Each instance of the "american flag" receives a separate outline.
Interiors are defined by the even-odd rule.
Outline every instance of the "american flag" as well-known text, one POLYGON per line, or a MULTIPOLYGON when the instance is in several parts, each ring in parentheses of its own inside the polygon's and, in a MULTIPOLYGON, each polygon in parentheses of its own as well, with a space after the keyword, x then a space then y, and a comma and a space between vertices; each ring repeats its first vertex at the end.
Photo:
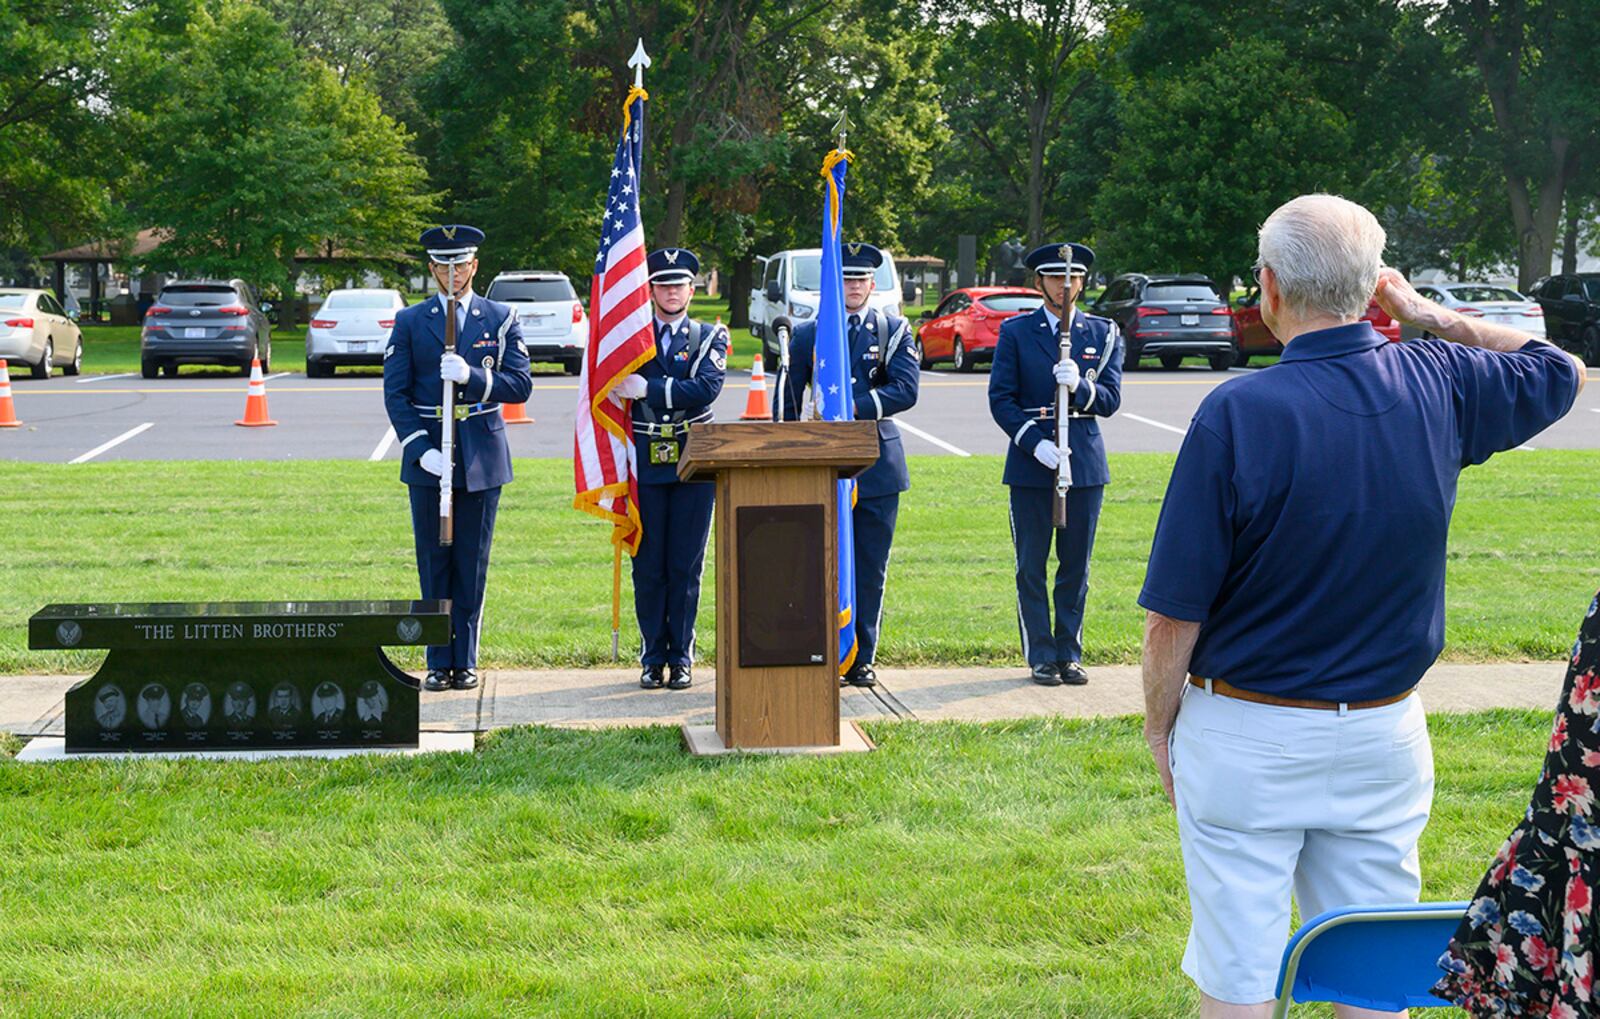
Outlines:
POLYGON ((574 507, 613 522, 612 545, 635 555, 643 537, 637 503, 637 467, 631 416, 627 402, 611 393, 616 386, 657 353, 648 300, 646 258, 637 184, 646 96, 642 88, 634 87, 624 105, 624 118, 613 164, 590 294, 590 333, 580 380, 575 432, 574 462, 576 491, 574 507))

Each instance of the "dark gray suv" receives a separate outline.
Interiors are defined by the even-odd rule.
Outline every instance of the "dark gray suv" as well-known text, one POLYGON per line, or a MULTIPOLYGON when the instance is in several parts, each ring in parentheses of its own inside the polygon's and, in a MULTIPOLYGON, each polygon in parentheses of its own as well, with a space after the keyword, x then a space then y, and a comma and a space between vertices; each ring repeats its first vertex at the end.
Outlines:
POLYGON ((1142 358, 1156 357, 1166 370, 1176 369, 1185 356, 1205 357, 1213 370, 1223 371, 1235 365, 1237 351, 1230 308, 1211 279, 1197 275, 1154 275, 1131 273, 1117 277, 1088 309, 1092 313, 1110 318, 1117 323, 1125 342, 1124 368, 1135 369, 1142 358))
POLYGON ((259 301, 255 289, 240 279, 225 281, 186 281, 167 284, 145 316, 141 339, 141 375, 147 379, 156 378, 158 371, 175 377, 180 364, 212 364, 237 366, 242 374, 248 376, 253 358, 259 357, 263 371, 268 371, 270 358, 270 325, 264 312, 271 309, 259 301))

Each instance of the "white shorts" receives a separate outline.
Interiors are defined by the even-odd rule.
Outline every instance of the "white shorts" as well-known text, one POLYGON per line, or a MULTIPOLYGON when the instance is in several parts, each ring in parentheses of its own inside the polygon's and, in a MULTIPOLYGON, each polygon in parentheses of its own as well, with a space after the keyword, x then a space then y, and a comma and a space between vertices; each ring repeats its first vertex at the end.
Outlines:
POLYGON ((1337 907, 1417 901, 1420 889, 1417 842, 1430 814, 1434 772, 1424 710, 1417 694, 1390 706, 1345 712, 1268 706, 1207 693, 1187 686, 1170 745, 1179 831, 1192 912, 1192 924, 1182 967, 1204 993, 1224 1002, 1247 1004, 1273 1000, 1281 958, 1289 933, 1291 891, 1304 920, 1337 907))

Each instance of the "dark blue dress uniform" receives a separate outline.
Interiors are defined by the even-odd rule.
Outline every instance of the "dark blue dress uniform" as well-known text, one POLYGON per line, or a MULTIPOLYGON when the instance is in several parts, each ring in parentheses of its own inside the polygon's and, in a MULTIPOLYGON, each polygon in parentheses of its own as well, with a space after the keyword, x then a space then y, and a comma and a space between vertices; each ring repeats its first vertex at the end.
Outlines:
MULTIPOLYGON (((525 403, 532 387, 528 356, 515 313, 505 305, 469 293, 458 304, 457 353, 469 364, 470 378, 457 387, 453 484, 454 540, 450 548, 439 545, 439 479, 420 465, 423 453, 440 447, 443 391, 439 364, 445 353, 445 302, 437 296, 398 311, 384 358, 384 401, 401 448, 401 480, 408 485, 422 598, 451 600, 452 638, 448 645, 430 646, 426 653, 428 669, 457 672, 476 669, 482 611, 494 525, 501 487, 512 479, 511 459, 499 406, 501 402, 525 403)), ((448 252, 473 252, 483 233, 465 226, 452 228, 448 240, 439 227, 424 234, 422 243, 438 261, 441 248, 448 252)))
MULTIPOLYGON (((870 308, 846 317, 847 341, 850 357, 854 419, 877 421, 880 454, 878 460, 857 478, 856 504, 852 516, 856 589, 855 598, 857 653, 850 677, 861 677, 861 670, 873 665, 879 637, 886 576, 901 492, 908 490, 910 483, 900 430, 891 417, 916 405, 921 372, 907 322, 870 308)), ((813 319, 797 326, 791 339, 789 375, 774 411, 787 421, 800 418, 804 391, 811 381, 817 328, 813 319)), ((844 276, 871 275, 883 257, 876 247, 847 244, 843 256, 844 276)))
MULTIPOLYGON (((639 549, 632 562, 635 608, 642 639, 641 664, 647 667, 673 666, 675 679, 692 665, 701 576, 714 506, 714 485, 710 482, 679 482, 677 468, 690 426, 713 420, 711 406, 723 388, 729 338, 726 328, 684 317, 670 324, 654 320, 658 355, 637 370, 647 383, 647 395, 631 402, 638 467, 639 507, 643 531, 639 549)), ((662 249, 647 256, 650 283, 691 282, 700 265, 695 255, 686 249, 662 249)))
MULTIPOLYGON (((1029 314, 1016 316, 1002 323, 987 389, 992 417, 1010 439, 1003 479, 1010 489, 1010 519, 1016 558, 1019 627, 1024 655, 1034 670, 1082 661, 1082 631, 1090 560, 1105 486, 1111 480, 1098 418, 1113 415, 1120 405, 1123 348, 1115 323, 1074 309, 1070 328, 1071 354, 1080 371, 1080 381, 1072 396, 1067 433, 1071 470, 1067 528, 1057 531, 1051 518, 1056 474, 1035 459, 1034 450, 1042 440, 1058 441, 1054 409, 1057 391, 1054 370, 1060 358, 1057 320, 1042 307, 1029 314), (1055 618, 1053 627, 1045 581, 1052 537, 1058 558, 1053 594, 1055 618)), ((1048 272, 1057 267, 1048 254, 1070 247, 1072 272, 1092 265, 1093 253, 1081 245, 1046 245, 1028 256, 1030 269, 1048 272)))

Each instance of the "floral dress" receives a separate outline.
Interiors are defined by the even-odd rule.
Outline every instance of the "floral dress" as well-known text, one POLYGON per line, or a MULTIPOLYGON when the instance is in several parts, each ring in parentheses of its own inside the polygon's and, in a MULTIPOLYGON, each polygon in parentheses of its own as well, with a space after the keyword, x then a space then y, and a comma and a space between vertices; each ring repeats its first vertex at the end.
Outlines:
POLYGON ((1600 1014, 1592 1000, 1596 941, 1595 890, 1600 881, 1600 817, 1596 813, 1596 795, 1600 786, 1600 597, 1590 607, 1575 644, 1541 775, 1525 818, 1510 834, 1473 898, 1467 914, 1438 965, 1447 973, 1432 990, 1477 1017, 1542 1017, 1574 1019, 1600 1014))

